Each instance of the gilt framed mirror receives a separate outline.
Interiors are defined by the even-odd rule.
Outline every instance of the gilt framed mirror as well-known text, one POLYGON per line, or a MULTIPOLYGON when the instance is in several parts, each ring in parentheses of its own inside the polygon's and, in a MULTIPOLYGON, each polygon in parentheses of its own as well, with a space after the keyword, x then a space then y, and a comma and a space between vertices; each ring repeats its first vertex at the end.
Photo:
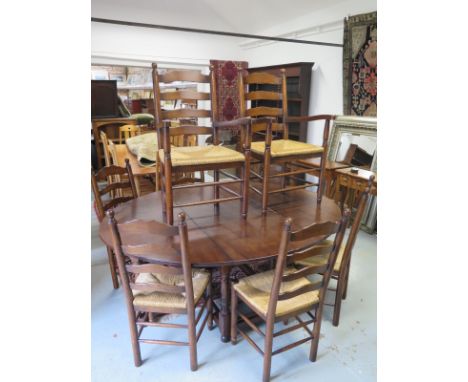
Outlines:
POLYGON ((357 167, 377 172, 377 117, 338 116, 333 124, 330 136, 328 159, 332 161, 344 163, 357 167))

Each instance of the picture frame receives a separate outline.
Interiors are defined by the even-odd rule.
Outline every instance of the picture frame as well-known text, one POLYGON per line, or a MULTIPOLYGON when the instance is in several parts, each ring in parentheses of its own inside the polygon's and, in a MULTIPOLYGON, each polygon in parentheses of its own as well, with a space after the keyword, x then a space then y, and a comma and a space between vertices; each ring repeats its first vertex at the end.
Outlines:
POLYGON ((348 135, 357 136, 369 138, 375 141, 375 149, 373 155, 372 163, 370 167, 370 171, 377 171, 377 117, 346 116, 337 116, 332 127, 330 134, 328 157, 328 160, 333 161, 337 161, 341 146, 341 144, 347 134, 348 135))

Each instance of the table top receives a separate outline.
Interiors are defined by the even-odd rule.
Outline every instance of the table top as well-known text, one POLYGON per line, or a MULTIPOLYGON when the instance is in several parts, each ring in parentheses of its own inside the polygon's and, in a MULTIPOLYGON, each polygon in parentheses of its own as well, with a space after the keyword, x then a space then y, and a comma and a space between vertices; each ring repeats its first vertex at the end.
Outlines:
POLYGON ((133 172, 134 176, 139 176, 151 174, 156 174, 156 166, 150 167, 144 167, 139 165, 138 161, 136 156, 129 151, 126 144, 116 144, 115 147, 116 157, 118 166, 125 167, 125 159, 128 158, 133 172))
MULTIPOLYGON (((340 209, 332 199, 323 196, 320 206, 316 201, 316 193, 304 190, 271 195, 269 209, 267 215, 262 215, 261 199, 253 193, 250 193, 248 219, 241 218, 239 201, 220 203, 219 215, 215 215, 213 204, 174 209, 175 217, 182 209, 187 216, 190 256, 193 265, 207 267, 230 266, 272 259, 277 253, 284 221, 288 216, 293 219, 293 230, 305 227, 316 222, 341 219, 340 209)), ((115 208, 115 217, 119 224, 138 219, 163 221, 160 192, 154 192, 127 202, 115 208)), ((213 187, 200 187, 193 189, 175 190, 174 194, 176 202, 185 202, 212 198, 213 187)), ((146 243, 153 243, 178 247, 177 239, 152 236, 140 234, 139 240, 144 239, 146 243)), ((110 228, 107 218, 101 222, 99 232, 101 238, 107 245, 112 246, 110 228)), ((144 258, 149 262, 169 263, 155 254, 144 258)), ((298 247, 302 244, 297 242, 298 247)))

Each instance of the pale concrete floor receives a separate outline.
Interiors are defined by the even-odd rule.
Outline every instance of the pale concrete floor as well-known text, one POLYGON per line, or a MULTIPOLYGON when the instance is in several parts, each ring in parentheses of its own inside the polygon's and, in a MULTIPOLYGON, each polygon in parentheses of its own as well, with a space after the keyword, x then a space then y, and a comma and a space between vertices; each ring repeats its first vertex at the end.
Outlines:
MULTIPOLYGON (((230 381, 255 382, 262 379, 262 357, 243 339, 235 346, 221 342, 217 328, 210 332, 206 328, 198 343, 198 355, 199 369, 195 372, 190 372, 188 348, 141 344, 143 364, 140 368, 134 367, 127 318, 122 289, 113 290, 107 262, 106 252, 97 234, 97 222, 92 212, 92 380, 96 382, 143 381, 230 381)), ((336 328, 331 325, 332 307, 326 307, 323 320, 317 362, 308 362, 310 344, 304 344, 272 358, 272 381, 376 381, 376 349, 377 345, 376 308, 377 304, 376 293, 376 236, 361 231, 358 236, 353 255, 348 296, 342 305, 340 325, 336 328)), ((157 338, 184 341, 185 331, 178 329, 158 329, 157 338)), ((274 348, 282 345, 284 340, 291 341, 305 334, 298 331, 279 337, 282 342, 274 342, 274 348)), ((332 298, 334 292, 330 292, 327 297, 332 298)), ((259 338, 253 336, 260 345, 259 338)))

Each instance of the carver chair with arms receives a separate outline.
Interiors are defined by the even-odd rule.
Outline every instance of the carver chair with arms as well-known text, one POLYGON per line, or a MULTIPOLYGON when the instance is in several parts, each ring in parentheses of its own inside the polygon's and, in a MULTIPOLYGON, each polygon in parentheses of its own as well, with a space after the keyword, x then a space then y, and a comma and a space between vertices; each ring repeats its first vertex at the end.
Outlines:
POLYGON ((189 118, 198 120, 200 118, 211 119, 212 111, 201 107, 203 102, 211 101, 212 109, 216 104, 212 98, 217 96, 213 93, 216 88, 213 70, 210 75, 204 75, 200 71, 188 70, 172 70, 162 74, 158 73, 157 65, 153 63, 153 81, 155 112, 155 120, 158 136, 160 171, 162 185, 161 194, 166 222, 173 225, 173 207, 186 207, 204 204, 214 204, 217 212, 219 208, 219 203, 240 200, 242 216, 247 217, 248 202, 250 151, 250 132, 251 118, 246 118, 225 122, 219 122, 213 121, 212 127, 196 125, 181 125, 177 127, 170 127, 174 120, 181 120, 189 118), (209 186, 213 187, 213 198, 200 201, 181 203, 174 203, 174 190, 209 186), (241 152, 219 145, 219 130, 239 126, 245 131, 243 135, 245 139, 241 152), (213 145, 175 147, 171 145, 171 137, 183 136, 182 142, 189 142, 189 136, 212 135, 213 145), (185 179, 190 184, 180 184, 184 180, 173 176, 182 173, 191 173, 202 172, 212 170, 214 182, 208 182, 192 177, 185 179), (161 101, 174 101, 176 105, 189 100, 201 108, 177 108, 172 110, 164 110, 161 106, 161 101), (210 86, 211 93, 194 90, 186 86, 195 86, 210 86), (234 169, 241 169, 239 177, 221 170, 234 169), (162 84, 169 84, 174 91, 162 91, 162 84), (220 180, 220 173, 231 179, 227 180, 220 180), (240 189, 231 188, 227 186, 240 184, 240 189), (223 191, 227 196, 220 197, 223 191))
POLYGON ((251 175, 262 183, 260 188, 255 187, 254 182, 250 183, 252 190, 262 196, 262 206, 264 214, 268 208, 269 195, 313 186, 317 186, 317 203, 321 202, 323 190, 330 123, 335 117, 331 115, 324 115, 288 117, 288 95, 286 85, 285 69, 279 77, 265 72, 256 72, 249 74, 239 72, 238 78, 241 116, 260 117, 269 117, 269 122, 252 121, 252 133, 264 136, 264 140, 252 142, 251 147, 252 159, 258 161, 262 168, 262 173, 257 173, 251 169, 251 175), (324 121, 322 145, 315 145, 289 139, 289 122, 311 122, 314 121, 324 121), (308 174, 317 175, 317 168, 300 161, 309 158, 320 158, 320 167, 318 171, 318 184, 299 177, 308 174), (279 188, 271 189, 273 180, 280 180, 279 188), (273 173, 272 168, 279 165, 281 171, 273 173), (273 139, 273 133, 281 135, 281 139, 273 139), (297 183, 291 185, 287 184, 292 179, 297 183))
POLYGON ((188 346, 190 354, 190 366, 192 371, 197 370, 197 342, 207 322, 210 327, 212 322, 211 274, 204 270, 193 270, 191 265, 188 232, 184 213, 180 213, 178 227, 171 226, 155 221, 136 220, 128 223, 118 224, 111 209, 108 213, 111 226, 113 244, 116 255, 125 296, 135 366, 142 365, 140 343, 182 346, 188 346), (156 327, 188 329, 188 342, 141 338, 146 327, 156 327), (175 314, 187 314, 187 324, 160 322, 157 315, 175 314), (155 237, 164 237, 167 242, 163 246, 149 242, 148 235, 155 237), (155 255, 165 264, 147 263, 147 258, 155 255), (137 234, 145 232, 145 241, 137 234), (197 334, 197 326, 200 321, 199 329, 197 334))
POLYGON ((296 231, 291 230, 291 218, 285 220, 275 269, 243 278, 236 284, 232 284, 231 319, 231 341, 235 345, 238 331, 263 357, 263 382, 269 381, 272 356, 312 340, 309 359, 314 362, 316 360, 325 295, 336 258, 339 247, 340 248, 349 215, 347 210, 341 220, 316 223, 296 231), (301 328, 308 332, 308 337, 273 351, 273 338, 301 328), (318 266, 309 266, 299 270, 293 267, 294 262, 303 257, 327 255, 327 262, 318 266), (238 317, 257 333, 264 336, 264 346, 263 350, 257 345, 249 335, 238 327, 238 317), (267 324, 264 332, 255 325, 252 318, 237 310, 239 299, 247 305, 254 314, 267 324), (275 323, 282 321, 287 325, 289 318, 295 318, 298 323, 281 330, 274 332, 275 323), (333 245, 325 244, 327 237, 335 234, 333 245), (318 279, 313 281, 309 280, 310 275, 318 279), (307 326, 313 324, 312 330, 307 326), (302 316, 308 316, 303 320, 302 316))

